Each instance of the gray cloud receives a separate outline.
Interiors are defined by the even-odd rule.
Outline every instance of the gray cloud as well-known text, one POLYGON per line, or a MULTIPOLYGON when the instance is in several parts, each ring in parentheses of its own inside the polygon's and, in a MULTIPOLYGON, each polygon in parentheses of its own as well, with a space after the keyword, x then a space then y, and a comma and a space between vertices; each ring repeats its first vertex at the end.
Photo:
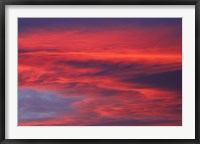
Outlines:
POLYGON ((54 117, 59 115, 64 114, 66 115, 76 111, 76 109, 72 107, 71 106, 72 103, 78 101, 82 99, 79 97, 73 97, 75 98, 69 97, 63 97, 59 96, 55 93, 43 91, 39 91, 31 89, 24 89, 20 88, 18 92, 18 117, 19 121, 34 120, 42 119, 46 119, 54 117))

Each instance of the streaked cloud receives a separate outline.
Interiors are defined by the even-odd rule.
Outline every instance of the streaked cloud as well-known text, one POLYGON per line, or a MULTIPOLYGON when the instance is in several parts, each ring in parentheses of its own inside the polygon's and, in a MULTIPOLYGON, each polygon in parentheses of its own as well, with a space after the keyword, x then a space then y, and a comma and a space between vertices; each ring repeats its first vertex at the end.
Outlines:
POLYGON ((145 125, 182 125, 182 26, 181 19, 164 19, 160 18, 144 19, 111 19, 80 19, 76 18, 56 19, 39 19, 19 18, 19 40, 18 60, 19 64, 18 68, 19 104, 19 125, 86 125, 145 125))

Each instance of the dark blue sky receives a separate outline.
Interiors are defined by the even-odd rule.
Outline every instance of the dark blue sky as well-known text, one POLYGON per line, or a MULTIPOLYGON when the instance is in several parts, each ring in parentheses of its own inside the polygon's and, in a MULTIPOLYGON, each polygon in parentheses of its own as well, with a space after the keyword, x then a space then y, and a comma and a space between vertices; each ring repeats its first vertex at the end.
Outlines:
POLYGON ((181 25, 182 21, 182 18, 18 18, 18 23, 19 31, 20 31, 37 28, 43 28, 62 27, 68 28, 81 27, 105 27, 111 27, 115 26, 119 27, 123 26, 124 27, 128 26, 141 27, 162 26, 169 25, 167 26, 174 25, 181 25))

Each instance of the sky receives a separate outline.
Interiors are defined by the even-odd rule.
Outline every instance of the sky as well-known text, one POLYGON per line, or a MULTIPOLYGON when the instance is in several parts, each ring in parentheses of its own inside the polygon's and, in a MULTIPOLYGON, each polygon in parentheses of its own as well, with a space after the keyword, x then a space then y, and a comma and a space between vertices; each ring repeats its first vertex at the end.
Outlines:
POLYGON ((182 124, 182 18, 18 18, 18 125, 21 126, 181 126, 182 124))

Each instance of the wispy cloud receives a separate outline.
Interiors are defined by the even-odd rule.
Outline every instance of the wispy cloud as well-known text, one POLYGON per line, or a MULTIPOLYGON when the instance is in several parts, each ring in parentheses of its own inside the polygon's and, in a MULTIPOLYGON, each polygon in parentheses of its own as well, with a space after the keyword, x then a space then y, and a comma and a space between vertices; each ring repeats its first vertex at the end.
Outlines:
POLYGON ((18 70, 19 96, 19 125, 134 125, 181 125, 182 121, 182 46, 181 19, 58 19, 58 21, 47 19, 19 19, 19 54, 18 58, 19 64, 18 70))

